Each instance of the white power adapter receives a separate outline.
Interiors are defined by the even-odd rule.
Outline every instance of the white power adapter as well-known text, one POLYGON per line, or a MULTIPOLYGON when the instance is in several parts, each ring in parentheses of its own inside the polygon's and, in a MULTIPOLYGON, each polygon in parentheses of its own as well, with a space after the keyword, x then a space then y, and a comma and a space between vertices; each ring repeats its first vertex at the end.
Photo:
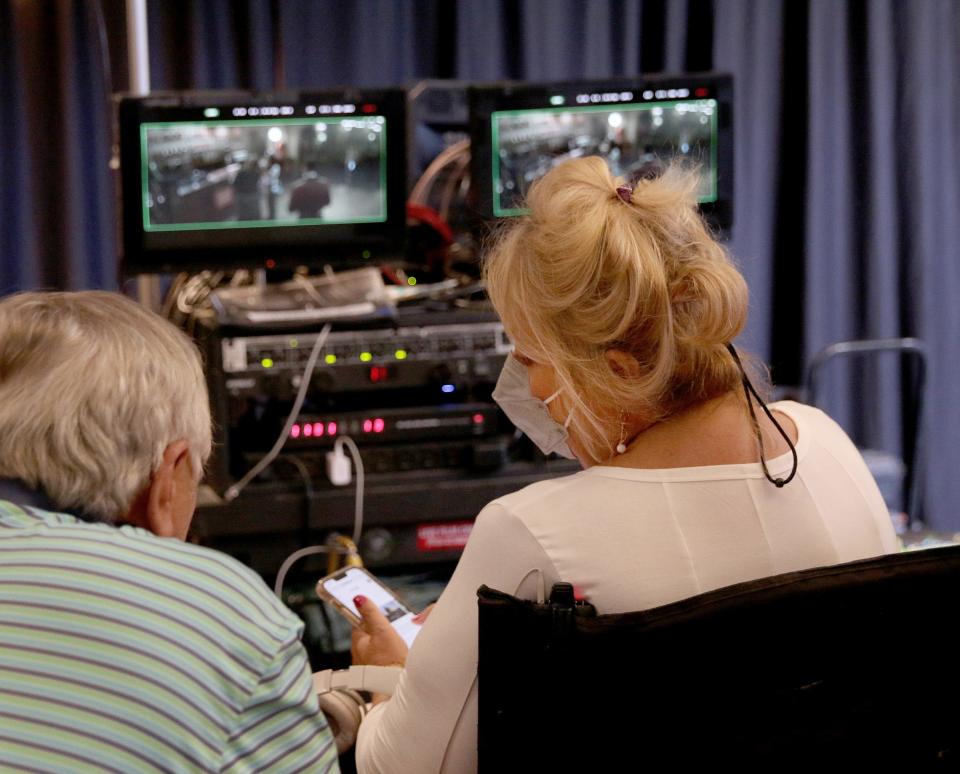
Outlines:
POLYGON ((351 462, 349 458, 344 452, 342 445, 336 442, 333 451, 326 453, 326 473, 331 483, 335 486, 345 486, 350 484, 352 480, 352 471, 351 462))

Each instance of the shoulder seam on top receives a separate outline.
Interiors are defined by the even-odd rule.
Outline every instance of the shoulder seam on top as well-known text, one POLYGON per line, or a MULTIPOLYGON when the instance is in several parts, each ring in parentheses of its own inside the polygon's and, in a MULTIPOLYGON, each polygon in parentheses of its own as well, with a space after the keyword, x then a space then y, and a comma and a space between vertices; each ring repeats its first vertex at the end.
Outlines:
MULTIPOLYGON (((864 489, 858 477, 854 476, 848 466, 837 457, 833 450, 826 446, 821 444, 820 446, 824 451, 844 472, 847 477, 856 488, 866 506, 868 502, 867 494, 864 489)), ((884 539, 879 527, 875 518, 870 519, 874 531, 875 531, 879 545, 884 546, 884 539)), ((867 463, 861 458, 865 467, 867 463)), ((885 501, 884 502, 885 508, 888 508, 885 501)), ((837 550, 834 543, 835 552, 837 550)), ((833 537, 831 533, 831 541, 833 537)), ((853 445, 852 439, 850 442, 853 445)))
POLYGON ((535 545, 546 560, 549 566, 553 568, 555 574, 559 577, 561 574, 550 556, 522 518, 500 502, 499 498, 489 503, 487 507, 496 506, 521 526, 526 534, 535 545))

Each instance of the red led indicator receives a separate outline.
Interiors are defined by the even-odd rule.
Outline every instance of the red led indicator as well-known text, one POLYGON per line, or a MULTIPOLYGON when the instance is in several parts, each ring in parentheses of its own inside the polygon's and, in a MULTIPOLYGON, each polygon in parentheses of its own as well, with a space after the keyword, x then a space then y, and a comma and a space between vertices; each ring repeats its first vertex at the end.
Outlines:
POLYGON ((336 435, 338 427, 336 422, 329 422, 327 425, 327 434, 333 436, 331 435, 336 435))
POLYGON ((313 426, 309 423, 303 425, 303 434, 306 438, 312 436, 313 432, 313 426))
POLYGON ((373 422, 370 418, 363 421, 363 433, 369 433, 373 431, 373 422))
POLYGON ((267 259, 265 263, 266 268, 272 269, 276 267, 276 261, 273 259, 267 259))
POLYGON ((369 380, 374 383, 386 381, 388 377, 388 371, 386 367, 382 366, 375 366, 370 368, 369 373, 369 380))
POLYGON ((378 433, 382 433, 385 428, 385 421, 381 418, 375 418, 373 421, 373 432, 378 433))
POLYGON ((472 419, 474 424, 478 425, 483 424, 485 420, 483 415, 479 413, 473 415, 472 419))
POLYGON ((298 424, 294 424, 291 428, 290 432, 291 438, 295 439, 299 438, 301 434, 301 426, 298 424))
POLYGON ((377 105, 373 103, 364 103, 361 108, 361 111, 366 114, 371 114, 377 112, 377 105))
POLYGON ((321 422, 315 422, 313 425, 313 432, 315 437, 322 437, 324 434, 324 424, 321 422))
POLYGON ((699 87, 694 90, 694 95, 697 97, 705 97, 709 95, 709 90, 704 87, 699 87))

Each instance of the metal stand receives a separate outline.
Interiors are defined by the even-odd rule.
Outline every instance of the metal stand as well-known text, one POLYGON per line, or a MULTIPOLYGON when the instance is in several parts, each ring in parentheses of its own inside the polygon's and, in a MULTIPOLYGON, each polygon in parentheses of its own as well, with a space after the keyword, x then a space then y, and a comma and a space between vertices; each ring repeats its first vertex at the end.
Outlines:
POLYGON ((912 356, 917 364, 916 378, 912 391, 912 401, 909 407, 912 411, 915 435, 909 457, 906 461, 907 473, 904 488, 903 506, 907 515, 908 527, 916 524, 922 506, 921 495, 921 441, 923 433, 923 395, 925 387, 927 370, 927 348, 921 340, 914 338, 897 338, 893 339, 859 340, 835 343, 824 348, 814 356, 807 370, 806 399, 811 405, 817 405, 822 368, 828 361, 841 356, 860 356, 888 352, 898 353, 902 356, 912 356))

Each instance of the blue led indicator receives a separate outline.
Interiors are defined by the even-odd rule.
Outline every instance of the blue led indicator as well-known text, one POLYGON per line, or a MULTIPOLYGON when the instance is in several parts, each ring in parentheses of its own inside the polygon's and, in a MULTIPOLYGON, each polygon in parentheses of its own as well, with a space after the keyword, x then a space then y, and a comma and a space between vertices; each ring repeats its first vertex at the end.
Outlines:
POLYGON ((455 385, 451 384, 443 384, 441 388, 442 392, 447 394, 455 392, 455 385))

